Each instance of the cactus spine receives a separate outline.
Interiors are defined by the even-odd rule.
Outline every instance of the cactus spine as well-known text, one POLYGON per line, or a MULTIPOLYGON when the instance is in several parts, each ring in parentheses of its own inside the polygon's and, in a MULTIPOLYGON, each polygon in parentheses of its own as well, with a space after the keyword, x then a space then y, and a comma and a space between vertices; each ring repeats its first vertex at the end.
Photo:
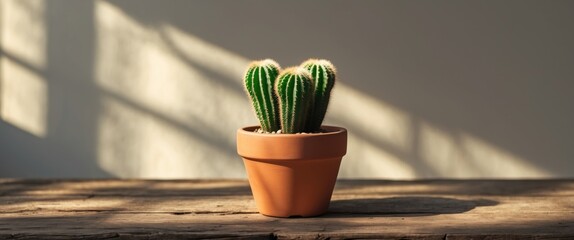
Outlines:
POLYGON ((310 59, 301 64, 301 66, 309 71, 314 81, 314 95, 313 104, 309 111, 309 115, 307 119, 305 130, 308 132, 315 132, 319 131, 327 110, 331 91, 335 83, 336 73, 336 69, 328 60, 320 59, 310 59))
POLYGON ((270 59, 266 59, 261 61, 256 61, 250 64, 244 78, 245 87, 250 97, 263 131, 270 132, 276 131, 280 129, 279 114, 276 96, 274 93, 274 86, 281 67, 274 61, 270 59))
POLYGON ((300 67, 295 67, 284 70, 278 77, 275 89, 277 95, 279 99, 280 107, 280 120, 282 133, 296 133, 303 132, 305 129, 307 115, 313 99, 312 93, 313 95, 314 90, 312 77, 307 69, 300 67))

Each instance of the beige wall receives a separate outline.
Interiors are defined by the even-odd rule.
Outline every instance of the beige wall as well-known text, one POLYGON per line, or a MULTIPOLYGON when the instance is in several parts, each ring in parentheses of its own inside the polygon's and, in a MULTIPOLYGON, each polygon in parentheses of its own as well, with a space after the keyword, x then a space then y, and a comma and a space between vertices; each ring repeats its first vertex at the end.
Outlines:
POLYGON ((574 177, 574 1, 327 1, 68 1, 0 0, 0 177, 245 178, 243 166, 234 149, 235 129, 257 123, 241 85, 241 75, 250 60, 271 57, 284 66, 295 65, 310 57, 328 58, 337 66, 340 74, 326 122, 349 128, 349 148, 340 172, 342 178, 515 178, 574 177))

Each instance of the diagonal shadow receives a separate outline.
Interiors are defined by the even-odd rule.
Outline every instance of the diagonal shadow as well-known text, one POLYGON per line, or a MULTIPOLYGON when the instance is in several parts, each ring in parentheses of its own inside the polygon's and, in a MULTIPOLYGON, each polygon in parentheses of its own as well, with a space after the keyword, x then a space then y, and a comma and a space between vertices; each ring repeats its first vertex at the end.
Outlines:
POLYGON ((403 181, 381 180, 338 180, 334 191, 339 194, 364 194, 364 189, 369 189, 369 194, 402 195, 424 195, 435 196, 440 195, 459 196, 544 196, 553 193, 555 189, 566 188, 568 193, 574 186, 574 181, 561 179, 535 180, 486 180, 482 179, 478 180, 467 180, 462 181, 458 180, 415 180, 403 181))
POLYGON ((339 217, 340 214, 359 215, 371 215, 388 217, 392 216, 396 217, 415 216, 429 216, 443 214, 454 214, 467 212, 479 206, 493 206, 499 204, 496 201, 483 199, 473 200, 463 200, 452 198, 424 196, 400 196, 402 197, 379 198, 352 199, 348 200, 333 200, 329 209, 329 214, 339 217))
POLYGON ((203 131, 199 129, 208 129, 211 127, 199 118, 192 116, 193 122, 196 126, 192 127, 179 121, 175 120, 147 107, 133 101, 126 97, 103 88, 98 88, 103 96, 109 97, 126 105, 131 108, 144 113, 162 121, 177 129, 192 135, 203 142, 215 148, 223 151, 231 159, 236 156, 234 149, 235 149, 233 143, 229 141, 224 137, 208 133, 211 131, 203 131))

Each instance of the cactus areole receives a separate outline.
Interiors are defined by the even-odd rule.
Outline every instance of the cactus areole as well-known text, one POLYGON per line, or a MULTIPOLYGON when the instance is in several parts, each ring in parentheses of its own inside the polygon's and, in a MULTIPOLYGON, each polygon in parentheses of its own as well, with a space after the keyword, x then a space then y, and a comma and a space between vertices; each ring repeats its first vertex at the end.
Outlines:
POLYGON ((331 91, 335 83, 336 73, 335 67, 328 60, 318 59, 310 59, 304 62, 299 66, 281 70, 279 64, 269 58, 261 61, 255 61, 250 64, 244 76, 244 82, 245 88, 250 98, 261 127, 259 131, 269 133, 313 133, 320 132, 322 123, 329 103, 331 91))

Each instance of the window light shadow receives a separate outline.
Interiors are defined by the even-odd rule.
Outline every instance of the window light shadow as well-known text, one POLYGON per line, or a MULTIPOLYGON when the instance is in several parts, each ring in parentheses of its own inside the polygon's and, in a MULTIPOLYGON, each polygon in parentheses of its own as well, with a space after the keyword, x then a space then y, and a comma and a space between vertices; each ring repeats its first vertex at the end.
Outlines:
POLYGON ((102 94, 98 131, 98 159, 102 167, 115 175, 123 177, 179 178, 188 176, 203 177, 222 175, 229 177, 244 177, 241 161, 235 156, 234 131, 252 118, 248 101, 241 89, 240 79, 236 80, 249 61, 169 26, 155 25, 150 27, 132 18, 115 5, 102 1, 97 3, 95 9, 98 35, 98 56, 96 60, 96 83, 102 94), (214 71, 220 74, 214 77, 214 71))
MULTIPOLYGON (((199 163, 197 159, 235 159, 233 138, 234 130, 242 125, 237 124, 237 120, 244 123, 254 122, 249 105, 241 89, 239 77, 248 60, 198 37, 177 27, 177 22, 163 22, 164 18, 175 20, 160 14, 149 18, 133 13, 130 5, 103 1, 98 3, 95 10, 98 29, 98 58, 96 62, 96 83, 104 93, 99 135, 99 158, 107 170, 125 176, 170 177, 192 175, 200 177, 216 174, 239 176, 234 168, 241 168, 240 162, 224 161, 232 167, 212 163, 208 164, 199 163), (186 134, 181 134, 175 129, 185 129, 186 134), (139 159, 119 162, 115 159, 139 159), (193 145, 190 149, 185 149, 186 144, 193 145), (190 108, 187 103, 197 103, 190 108), (206 91, 187 90, 193 88, 206 91), (218 125, 214 126, 215 118, 218 125)), ((515 176, 528 175, 546 176, 544 172, 526 160, 509 153, 462 129, 452 129, 428 120, 414 112, 400 108, 378 97, 374 97, 346 82, 343 75, 342 80, 336 87, 332 105, 327 120, 349 128, 350 136, 350 148, 341 169, 341 177, 404 178, 437 177, 499 176, 511 165, 519 166, 515 176), (499 165, 504 161, 512 163, 499 165)))
MULTIPOLYGON (((314 36, 321 40, 293 48, 297 44, 289 42, 279 49, 275 44, 283 40, 282 36, 266 35, 264 44, 255 49, 251 43, 222 37, 228 34, 241 37, 234 25, 217 24, 218 32, 201 21, 188 22, 186 16, 194 20, 222 11, 236 11, 211 3, 204 3, 201 8, 183 8, 189 3, 177 2, 156 11, 146 11, 164 5, 150 1, 97 1, 67 5, 56 2, 37 3, 44 6, 34 6, 32 1, 4 1, 29 18, 12 18, 18 11, 3 11, 2 20, 2 65, 0 111, 6 123, 41 136, 47 141, 26 139, 20 146, 39 151, 26 152, 22 147, 3 155, 15 154, 30 166, 39 166, 35 173, 47 166, 54 175, 72 173, 58 166, 68 166, 102 176, 163 178, 198 177, 245 178, 241 161, 235 153, 234 133, 237 128, 257 122, 241 86, 241 75, 249 59, 238 52, 253 51, 251 56, 268 55, 271 44, 278 57, 291 61, 301 53, 325 53, 340 69, 340 80, 336 87, 326 123, 347 127, 349 131, 349 150, 339 174, 344 178, 462 178, 475 177, 504 178, 568 176, 567 163, 563 162, 570 152, 566 141, 550 138, 556 135, 567 140, 567 130, 560 131, 570 115, 558 119, 559 110, 529 110, 515 102, 515 98, 539 104, 514 88, 503 86, 493 96, 510 105, 485 107, 481 93, 490 93, 477 83, 484 81, 495 87, 511 77, 523 76, 519 68, 487 68, 496 64, 471 58, 489 79, 480 79, 455 52, 444 54, 424 44, 461 50, 472 40, 464 39, 451 46, 431 36, 420 39, 398 30, 420 27, 413 22, 384 25, 402 34, 385 36, 386 45, 381 47, 378 35, 363 37, 365 46, 378 46, 385 49, 372 48, 373 55, 359 46, 357 53, 341 47, 357 36, 351 34, 344 38, 332 38, 339 33, 337 28, 326 28, 314 36), (19 77, 24 84, 12 84, 7 74, 19 77), (505 107, 522 109, 508 112, 515 115, 509 118, 504 114, 505 107), (382 51, 387 53, 385 62, 375 61, 382 51), (551 113, 556 122, 536 113, 551 113), (466 92, 452 91, 457 87, 477 90, 466 92), (434 64, 437 54, 445 58, 444 62, 434 64), (6 111, 14 113, 12 119, 3 116, 6 111), (320 43, 326 48, 319 50, 312 48, 320 43), (104 168, 103 173, 85 168, 104 168), (532 139, 538 138, 549 140, 547 144, 532 139), (473 81, 461 81, 458 76, 467 77, 473 81), (50 163, 32 159, 49 158, 50 163), (371 69, 385 69, 381 75, 371 69), (60 34, 78 31, 86 34, 60 34), (523 133, 529 140, 519 141, 523 133), (35 98, 20 94, 30 92, 35 98), (67 11, 76 7, 82 11, 67 11), (421 59, 410 58, 414 53, 421 59)), ((490 42, 476 49, 467 49, 481 56, 481 50, 504 50, 510 57, 518 48, 490 42)), ((269 22, 251 21, 243 16, 236 19, 250 33, 268 27, 269 22)), ((454 34, 453 26, 431 17, 429 23, 446 34, 454 34)), ((332 18, 333 24, 353 33, 360 30, 343 19, 332 18)), ((368 12, 354 21, 370 24, 379 14, 368 12)), ((7 142, 22 136, 7 128, 2 141, 7 142)), ((392 9, 398 9, 396 4, 368 2, 363 7, 388 5, 392 9)), ((550 106, 553 100, 543 98, 540 106, 550 106)), ((305 22, 299 18, 289 24, 296 26, 305 22)), ((329 14, 316 3, 318 14, 329 14)), ((531 62, 520 60, 517 66, 528 66, 531 62)), ((245 12, 258 12, 258 7, 250 7, 245 12)), ((296 28, 304 33, 310 30, 296 28)), ((239 9, 242 4, 231 5, 239 9)), ((527 87, 537 86, 529 82, 527 87)))
POLYGON ((46 59, 46 29, 44 19, 44 3, 40 1, 5 1, 1 3, 0 26, 0 69, 0 119, 36 137, 44 138, 47 134, 47 98, 48 91, 44 71, 46 59))

